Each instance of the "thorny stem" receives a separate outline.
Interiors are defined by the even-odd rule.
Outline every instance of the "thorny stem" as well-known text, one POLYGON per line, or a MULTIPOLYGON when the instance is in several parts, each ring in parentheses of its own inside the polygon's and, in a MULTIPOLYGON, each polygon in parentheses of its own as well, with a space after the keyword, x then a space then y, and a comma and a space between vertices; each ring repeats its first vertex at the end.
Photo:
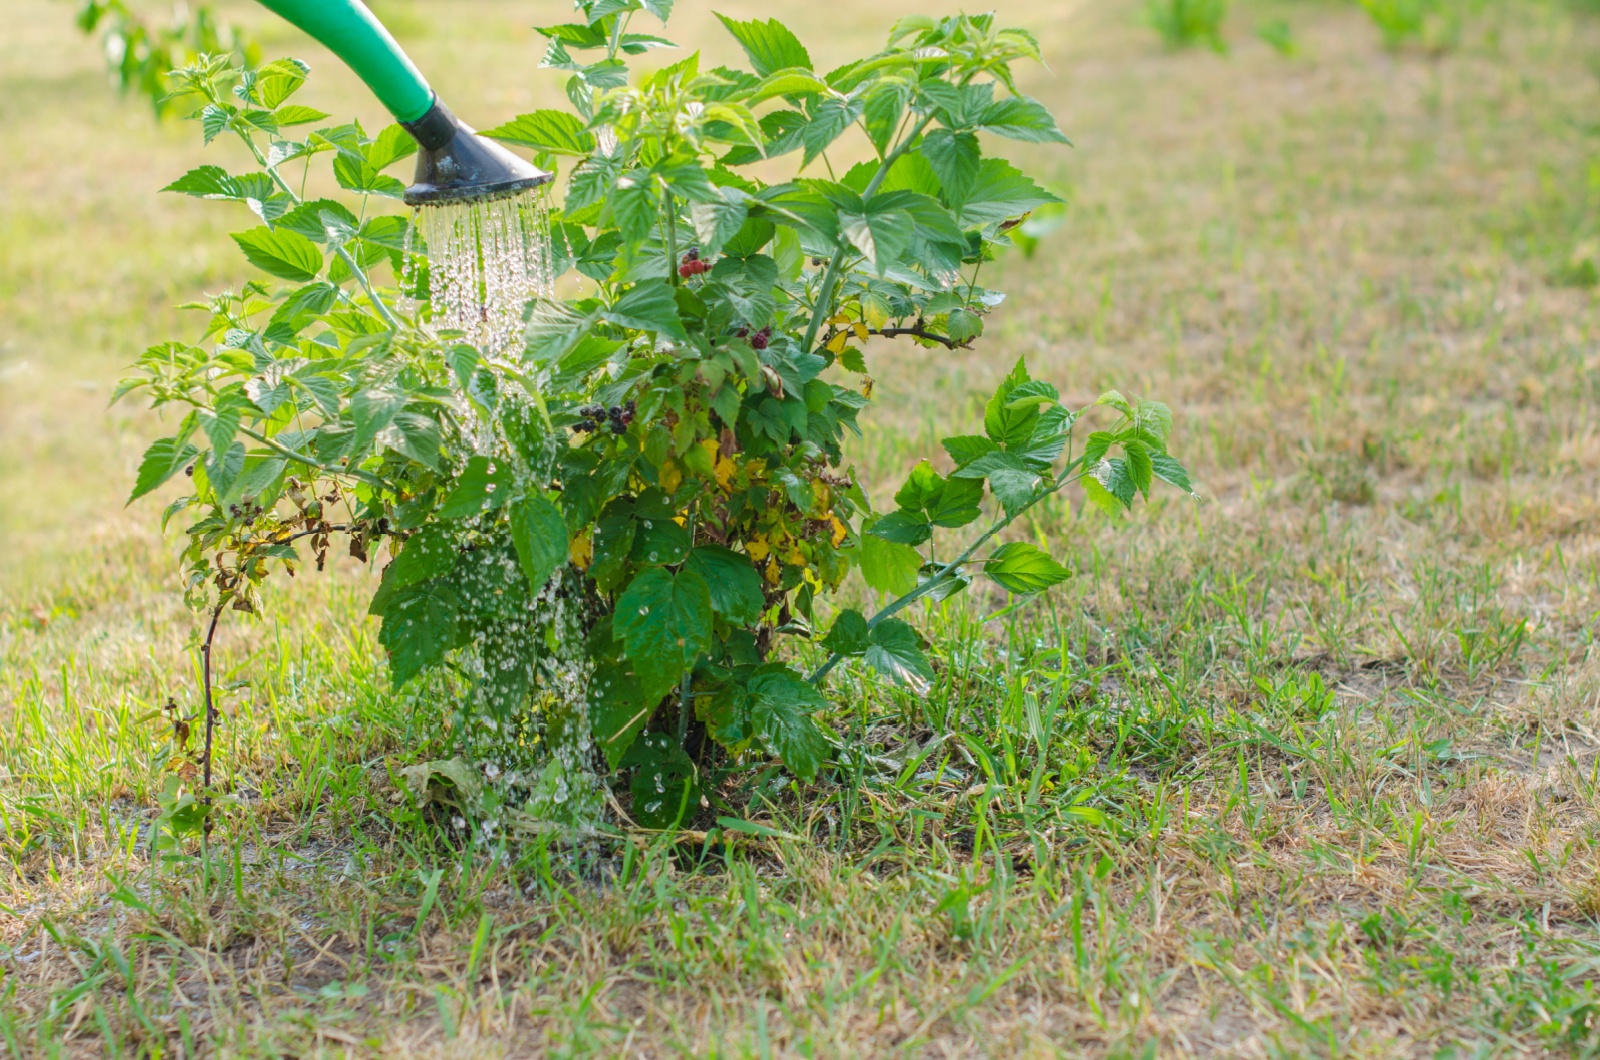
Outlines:
MULTIPOLYGON (((807 326, 802 349, 808 352, 813 349, 820 325, 827 314, 846 254, 846 248, 841 246, 836 249, 824 275, 815 306, 807 326)), ((934 118, 930 113, 922 119, 883 160, 877 172, 862 193, 862 200, 870 198, 878 189, 886 178, 893 165, 934 118)))
MULTIPOLYGON (((970 560, 975 552, 1027 510, 1083 476, 1081 472, 1062 479, 1052 488, 1038 495, 1030 504, 1013 515, 1003 516, 961 553, 910 592, 898 598, 879 610, 866 624, 869 632, 882 622, 938 588, 958 567, 970 560)), ((845 657, 836 651, 807 680, 816 685, 845 657)))

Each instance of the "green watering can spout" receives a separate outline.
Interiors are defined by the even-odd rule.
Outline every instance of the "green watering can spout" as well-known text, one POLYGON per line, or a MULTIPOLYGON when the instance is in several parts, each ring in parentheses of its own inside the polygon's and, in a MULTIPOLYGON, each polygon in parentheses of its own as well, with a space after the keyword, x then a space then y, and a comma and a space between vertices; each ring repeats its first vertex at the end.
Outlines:
POLYGON ((513 196, 551 181, 553 174, 538 169, 498 144, 482 138, 450 112, 382 24, 360 0, 261 0, 262 4, 326 46, 357 74, 419 144, 415 182, 403 195, 408 206, 440 205, 513 196))

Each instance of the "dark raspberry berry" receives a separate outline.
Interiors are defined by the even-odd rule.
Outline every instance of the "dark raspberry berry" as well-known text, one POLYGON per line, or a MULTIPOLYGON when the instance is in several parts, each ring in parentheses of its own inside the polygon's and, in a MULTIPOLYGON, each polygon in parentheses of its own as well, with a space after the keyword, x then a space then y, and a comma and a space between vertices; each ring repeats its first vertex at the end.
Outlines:
POLYGON ((700 255, 699 248, 691 247, 684 256, 684 260, 689 261, 699 261, 700 255))
POLYGON ((749 342, 752 348, 759 351, 767 349, 769 344, 769 338, 767 333, 763 330, 750 337, 749 342))

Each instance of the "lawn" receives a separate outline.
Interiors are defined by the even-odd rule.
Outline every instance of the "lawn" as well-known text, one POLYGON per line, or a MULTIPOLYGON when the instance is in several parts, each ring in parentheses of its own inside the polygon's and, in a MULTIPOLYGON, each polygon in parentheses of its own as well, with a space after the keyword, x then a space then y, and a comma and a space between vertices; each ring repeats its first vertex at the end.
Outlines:
MULTIPOLYGON (((249 278, 226 232, 253 223, 234 208, 156 192, 204 160, 193 129, 115 95, 65 3, 13 0, 0 68, 0 547, 0 1043, 21 1056, 977 1055, 994 1056, 1594 1056, 1600 1046, 1600 311, 1600 92, 1600 11, 1579 0, 1461 0, 1455 41, 1393 50, 1360 6, 1328 0, 1244 0, 1228 16, 1229 52, 1166 51, 1135 5, 1098 0, 1007 0, 1002 17, 1035 30, 1050 64, 1022 86, 1051 106, 1075 146, 1016 153, 1071 202, 1062 227, 985 279, 1011 295, 970 352, 872 346, 876 400, 849 460, 887 484, 981 416, 983 399, 1018 356, 1080 404, 1112 385, 1171 404, 1199 500, 1170 491, 1118 521, 1062 497, 1024 528, 1070 560, 1076 577, 1021 611, 996 617, 1003 596, 970 592, 920 614, 940 679, 919 698, 846 668, 831 684, 832 728, 855 754, 808 786, 754 762, 687 831, 483 844, 447 806, 419 805, 399 771, 447 753, 447 707, 390 687, 365 603, 375 576, 348 560, 268 594, 266 617, 230 616, 219 638, 219 770, 236 798, 205 849, 152 853, 156 795, 185 756, 163 704, 197 710, 200 620, 182 606, 173 541, 159 534, 160 497, 123 505, 157 417, 107 399, 145 345, 198 329, 175 305, 249 278), (1254 32, 1283 19, 1297 51, 1286 57, 1254 32)), ((513 0, 395 1, 374 5, 459 113, 482 127, 559 97, 530 24, 561 15, 513 0)), ((871 47, 911 0, 837 7, 741 0, 718 9, 791 22, 823 68, 871 47)), ((223 11, 317 71, 305 101, 380 128, 380 109, 325 52, 238 2, 223 11)), ((722 61, 738 57, 707 5, 681 0, 669 35, 722 61)))

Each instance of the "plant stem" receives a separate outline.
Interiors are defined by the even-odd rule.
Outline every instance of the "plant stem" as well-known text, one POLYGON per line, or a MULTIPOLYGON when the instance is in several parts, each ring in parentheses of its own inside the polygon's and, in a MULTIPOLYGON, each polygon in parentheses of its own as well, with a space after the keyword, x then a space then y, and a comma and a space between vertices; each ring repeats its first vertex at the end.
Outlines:
MULTIPOLYGON (((846 253, 846 247, 842 245, 835 250, 823 278, 816 304, 808 323, 802 347, 805 352, 812 351, 821 322, 829 315, 829 308, 846 253)), ((929 114, 922 119, 883 160, 880 167, 862 194, 862 200, 870 198, 879 188, 894 164, 933 119, 933 115, 929 114)))
POLYGON ((212 687, 212 649, 214 638, 225 602, 225 597, 213 610, 207 632, 201 648, 205 722, 203 760, 202 764, 203 774, 202 784, 204 792, 203 801, 206 806, 211 806, 212 760, 213 738, 215 715, 212 687))
POLYGON ((347 475, 374 486, 385 489, 393 488, 389 484, 377 476, 359 469, 326 464, 298 452, 250 428, 241 426, 240 432, 265 445, 280 455, 303 465, 338 475, 347 475))
POLYGON ((667 250, 669 281, 673 286, 680 286, 681 280, 678 269, 679 265, 678 258, 676 224, 676 213, 674 197, 670 191, 665 196, 665 231, 667 250))
MULTIPOLYGON (((977 550, 1031 508, 1081 477, 1081 472, 1056 482, 1055 486, 1039 495, 1015 515, 1003 516, 955 558, 942 566, 935 574, 912 590, 879 610, 866 624, 869 632, 882 622, 929 594, 961 565, 969 560, 977 550)), ((820 682, 845 656, 835 651, 808 679, 813 684, 820 682)))
MULTIPOLYGON (((343 246, 334 246, 335 253, 351 272, 365 292, 373 306, 392 332, 399 330, 399 322, 390 309, 377 294, 369 279, 353 257, 343 246)), ((262 167, 282 191, 298 205, 304 201, 288 184, 273 166, 269 166, 259 148, 247 134, 239 133, 240 137, 262 167)))

